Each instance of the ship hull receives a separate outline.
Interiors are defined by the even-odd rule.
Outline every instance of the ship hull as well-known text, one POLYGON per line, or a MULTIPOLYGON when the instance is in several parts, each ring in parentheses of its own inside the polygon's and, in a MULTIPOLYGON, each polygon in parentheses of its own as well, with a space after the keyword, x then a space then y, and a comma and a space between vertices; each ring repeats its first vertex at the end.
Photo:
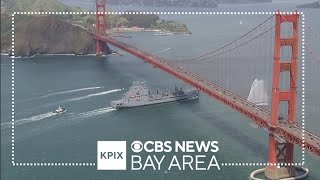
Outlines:
POLYGON ((120 106, 119 103, 119 101, 113 101, 111 102, 111 106, 117 109, 129 108, 145 106, 160 104, 174 102, 187 100, 194 99, 198 99, 199 93, 199 91, 195 90, 185 93, 183 96, 176 96, 160 99, 154 99, 146 101, 137 101, 131 102, 133 101, 127 102, 122 102, 120 106))

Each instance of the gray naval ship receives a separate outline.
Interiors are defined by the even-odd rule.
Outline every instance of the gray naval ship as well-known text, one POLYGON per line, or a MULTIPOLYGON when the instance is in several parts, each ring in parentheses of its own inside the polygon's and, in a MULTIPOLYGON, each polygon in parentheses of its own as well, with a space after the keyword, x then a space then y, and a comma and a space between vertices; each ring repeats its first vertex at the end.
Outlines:
POLYGON ((161 90, 157 89, 155 93, 152 93, 145 82, 133 82, 133 84, 130 88, 128 92, 127 92, 123 95, 122 99, 114 101, 111 102, 111 106, 118 109, 123 108, 135 107, 151 105, 156 104, 165 103, 184 100, 193 99, 197 99, 199 94, 199 90, 190 89, 182 90, 182 88, 178 89, 177 87, 173 90, 161 90))

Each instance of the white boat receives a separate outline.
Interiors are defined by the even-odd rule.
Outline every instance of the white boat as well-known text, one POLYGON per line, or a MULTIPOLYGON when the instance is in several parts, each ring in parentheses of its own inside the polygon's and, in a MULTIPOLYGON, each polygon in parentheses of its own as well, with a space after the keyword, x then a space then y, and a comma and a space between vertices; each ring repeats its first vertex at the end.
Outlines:
POLYGON ((56 110, 53 111, 53 113, 60 114, 66 112, 66 109, 59 106, 56 110))

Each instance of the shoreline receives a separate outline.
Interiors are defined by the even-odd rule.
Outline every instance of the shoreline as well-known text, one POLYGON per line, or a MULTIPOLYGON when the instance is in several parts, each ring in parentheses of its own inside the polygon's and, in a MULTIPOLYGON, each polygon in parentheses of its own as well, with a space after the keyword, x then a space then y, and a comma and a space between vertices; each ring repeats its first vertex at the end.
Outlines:
POLYGON ((193 34, 190 32, 185 32, 187 31, 180 32, 174 31, 170 31, 163 29, 139 29, 125 28, 118 30, 115 28, 107 32, 110 33, 128 33, 143 32, 147 32, 160 33, 164 33, 181 34, 193 34))
MULTIPOLYGON (((190 35, 193 33, 189 32, 173 32, 165 30, 157 29, 140 29, 139 31, 132 29, 124 31, 119 31, 109 32, 110 35, 116 37, 132 38, 134 36, 121 36, 121 34, 139 33, 153 33, 153 36, 162 36, 181 35, 190 35)), ((36 54, 29 56, 15 56, 13 57, 17 59, 22 58, 31 58, 37 56, 96 56, 96 54, 72 54, 68 53, 64 54, 52 54, 48 53, 50 54, 36 54)), ((122 56, 124 55, 123 52, 119 52, 112 50, 111 51, 112 53, 103 56, 112 55, 117 55, 122 56)), ((8 56, 12 57, 11 53, 5 52, 1 52, 1 56, 8 56)))
MULTIPOLYGON (((88 57, 93 57, 97 55, 95 54, 87 54, 83 55, 71 54, 65 53, 67 54, 37 54, 30 56, 16 56, 12 57, 10 54, 6 53, 1 53, 1 56, 9 56, 11 58, 18 59, 22 59, 26 58, 25 59, 29 58, 45 56, 79 56, 83 57, 87 56, 88 57)), ((115 55, 122 56, 124 55, 123 52, 118 52, 114 51, 113 53, 105 55, 99 56, 96 57, 105 57, 109 55, 115 55)))

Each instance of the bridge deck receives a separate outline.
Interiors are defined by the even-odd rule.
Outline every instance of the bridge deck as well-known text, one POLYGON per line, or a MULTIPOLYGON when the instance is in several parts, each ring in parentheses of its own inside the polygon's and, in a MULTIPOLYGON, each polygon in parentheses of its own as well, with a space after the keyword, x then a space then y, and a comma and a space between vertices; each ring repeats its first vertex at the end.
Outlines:
POLYGON ((270 112, 225 89, 190 72, 162 58, 156 56, 113 38, 107 37, 96 37, 99 39, 110 44, 130 53, 138 57, 173 75, 209 95, 220 101, 226 105, 246 116, 252 120, 257 124, 262 127, 267 129, 272 133, 278 137, 294 144, 296 144, 320 157, 320 137, 314 134, 303 129, 296 124, 289 124, 286 120, 281 120, 277 127, 272 127, 270 123, 271 116, 270 112), (304 137, 302 137, 303 131, 304 133, 304 137))

